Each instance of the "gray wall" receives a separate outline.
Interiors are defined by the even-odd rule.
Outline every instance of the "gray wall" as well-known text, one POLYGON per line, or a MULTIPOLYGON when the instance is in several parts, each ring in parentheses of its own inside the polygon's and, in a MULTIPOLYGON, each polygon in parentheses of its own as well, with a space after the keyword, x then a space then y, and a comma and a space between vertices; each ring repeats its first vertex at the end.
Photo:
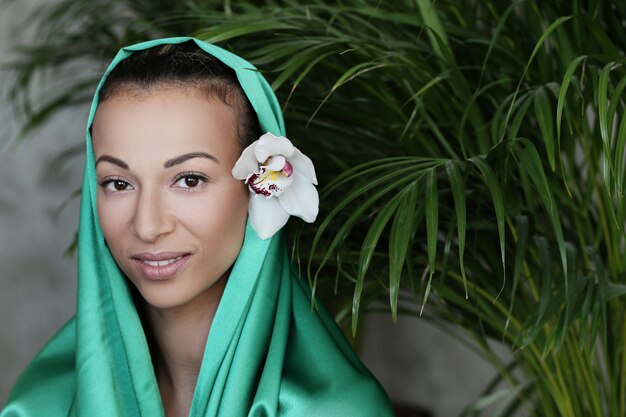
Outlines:
MULTIPOLYGON (((7 135, 16 129, 8 104, 4 103, 0 108, 0 177, 2 181, 0 188, 0 404, 4 403, 11 387, 30 359, 74 312, 76 280, 75 258, 63 258, 63 252, 70 242, 77 227, 78 200, 73 201, 56 219, 52 213, 82 181, 82 158, 47 176, 46 167, 60 149, 82 140, 86 109, 67 112, 17 146, 6 143, 7 135)), ((362 352, 363 359, 384 385, 394 400, 412 404, 419 404, 434 411, 437 417, 456 416, 463 406, 476 397, 493 372, 479 357, 424 321, 413 318, 401 318, 395 326, 387 313, 367 318, 361 328, 365 334, 362 352)), ((28 41, 30 34, 23 31, 23 24, 37 0, 21 0, 2 5, 0 16, 0 60, 5 61, 10 46, 28 41)), ((1 74, 0 86, 7 86, 7 74, 1 74)))
MULTIPOLYGON (((425 320, 414 316, 399 316, 397 322, 393 324, 390 313, 377 313, 366 316, 364 326, 364 342, 359 353, 364 362, 385 388, 393 400, 399 404, 417 405, 432 412, 434 417, 455 417, 469 404, 477 399, 486 385, 490 382, 495 375, 493 368, 480 356, 449 334, 444 332, 425 320)), ((494 342, 493 347, 502 358, 510 356, 494 342)), ((458 332, 456 336, 463 339, 464 335, 458 332)), ((490 415, 489 411, 484 415, 490 415)))
MULTIPOLYGON (((82 161, 78 160, 51 175, 46 175, 46 166, 57 152, 82 137, 84 110, 63 114, 44 130, 33 135, 19 145, 8 140, 16 130, 15 119, 7 103, 2 103, 0 110, 0 227, 0 404, 3 404, 14 381, 30 359, 72 314, 75 308, 76 268, 74 258, 63 258, 64 250, 71 241, 77 225, 78 201, 74 201, 56 218, 53 212, 81 182, 80 167, 82 161)), ((0 62, 6 62, 8 49, 14 44, 27 41, 31 35, 24 31, 24 22, 36 1, 32 0, 21 0, 13 2, 2 2, 0 14, 0 62)), ((5 73, 0 73, 0 88, 6 89, 11 81, 5 73)))

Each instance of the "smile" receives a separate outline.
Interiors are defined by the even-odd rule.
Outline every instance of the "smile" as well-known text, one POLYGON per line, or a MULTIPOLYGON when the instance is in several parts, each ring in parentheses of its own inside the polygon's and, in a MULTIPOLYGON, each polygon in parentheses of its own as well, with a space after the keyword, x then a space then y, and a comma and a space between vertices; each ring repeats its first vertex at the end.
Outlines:
POLYGON ((172 279, 184 269, 192 255, 189 253, 181 253, 177 254, 161 254, 157 255, 149 254, 143 254, 133 257, 132 259, 135 264, 138 271, 143 277, 151 281, 160 281, 172 279))
POLYGON ((180 256, 175 258, 161 261, 142 260, 142 262, 143 262, 151 266, 163 266, 171 264, 183 258, 183 256, 180 256))

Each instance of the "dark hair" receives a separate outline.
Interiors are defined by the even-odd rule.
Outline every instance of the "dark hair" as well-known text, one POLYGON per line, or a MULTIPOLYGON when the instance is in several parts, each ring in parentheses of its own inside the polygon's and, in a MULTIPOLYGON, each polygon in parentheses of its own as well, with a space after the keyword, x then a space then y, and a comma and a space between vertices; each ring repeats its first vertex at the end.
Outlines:
POLYGON ((103 102, 118 94, 125 94, 143 91, 147 92, 154 88, 169 86, 194 89, 208 99, 217 98, 234 110, 236 115, 238 140, 243 149, 262 135, 257 116, 239 83, 234 70, 202 50, 192 40, 179 44, 168 44, 136 52, 118 64, 108 76, 99 93, 99 101, 103 102))

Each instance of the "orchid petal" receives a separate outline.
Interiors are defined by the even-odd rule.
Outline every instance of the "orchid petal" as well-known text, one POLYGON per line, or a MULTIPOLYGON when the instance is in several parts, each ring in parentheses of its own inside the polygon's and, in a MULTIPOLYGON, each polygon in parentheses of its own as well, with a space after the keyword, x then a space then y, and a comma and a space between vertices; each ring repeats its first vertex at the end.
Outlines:
POLYGON ((263 166, 264 167, 268 170, 275 171, 281 171, 285 165, 286 160, 284 156, 280 155, 275 155, 277 156, 273 156, 269 157, 263 166))
POLYGON ((294 169, 291 163, 287 161, 285 161, 285 164, 281 172, 281 173, 287 177, 290 177, 293 173, 294 169))
POLYGON ((250 196, 249 209, 249 216, 250 222, 260 238, 264 240, 271 237, 286 224, 289 218, 289 214, 285 211, 277 199, 272 197, 268 198, 260 195, 255 194, 250 196))
POLYGON ((256 159, 254 150, 256 144, 254 143, 244 149, 241 155, 238 160, 235 164, 231 172, 233 176, 237 179, 242 180, 246 180, 248 176, 252 173, 258 173, 259 169, 258 162, 256 159))
POLYGON ((292 156, 295 148, 291 142, 285 137, 276 137, 270 133, 266 133, 259 138, 254 149, 257 161, 262 163, 266 161, 270 156, 281 155, 288 157, 292 156))
POLYGON ((319 210, 319 196, 317 190, 306 177, 298 171, 294 171, 294 180, 290 187, 284 190, 278 199, 281 205, 287 213, 301 218, 308 223, 314 222, 319 210))
POLYGON ((314 166, 310 158, 305 155, 299 150, 296 148, 294 148, 294 154, 289 158, 289 162, 293 165, 294 169, 298 171, 303 175, 311 182, 316 185, 318 184, 315 171, 314 166))

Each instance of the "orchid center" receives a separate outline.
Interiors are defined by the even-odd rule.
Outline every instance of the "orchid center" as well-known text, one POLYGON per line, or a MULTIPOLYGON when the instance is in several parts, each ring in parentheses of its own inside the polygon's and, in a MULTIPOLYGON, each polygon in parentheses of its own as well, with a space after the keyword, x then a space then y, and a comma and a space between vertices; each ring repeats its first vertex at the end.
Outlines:
POLYGON ((279 155, 270 157, 260 166, 259 173, 253 173, 246 179, 246 183, 253 192, 267 197, 278 196, 293 182, 293 167, 284 157, 279 155))

